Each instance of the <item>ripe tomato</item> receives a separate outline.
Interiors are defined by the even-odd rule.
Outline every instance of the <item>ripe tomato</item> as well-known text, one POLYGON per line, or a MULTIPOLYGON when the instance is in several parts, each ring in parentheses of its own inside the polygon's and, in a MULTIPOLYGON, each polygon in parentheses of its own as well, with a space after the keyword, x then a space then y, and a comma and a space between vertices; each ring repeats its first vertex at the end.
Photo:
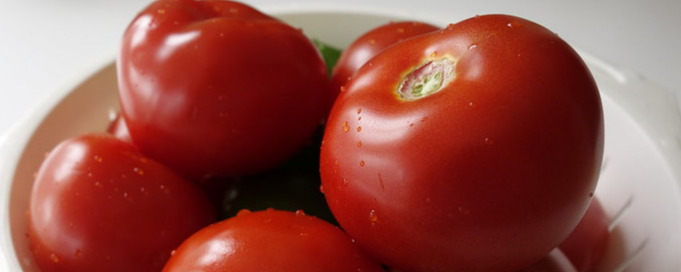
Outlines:
POLYGON ((609 220, 598 198, 594 198, 580 222, 567 239, 562 242, 559 247, 579 272, 589 272, 595 269, 603 257, 607 247, 610 233, 609 230, 609 220))
POLYGON ((354 73, 365 63, 374 56, 389 46, 405 39, 434 31, 440 28, 423 22, 411 21, 400 21, 381 25, 366 32, 351 43, 342 53, 332 71, 331 87, 334 94, 332 98, 335 99, 341 88, 354 73))
POLYGON ((213 222, 215 217, 214 210, 203 193, 192 184, 161 164, 141 156, 133 146, 109 135, 90 134, 68 140, 57 146, 48 156, 39 170, 31 196, 27 231, 30 247, 41 271, 157 271, 161 269, 175 247, 194 232, 213 222))
POLYGON ((324 62, 312 42, 299 31, 244 4, 228 1, 161 0, 153 3, 138 15, 125 32, 118 60, 118 71, 122 112, 134 143, 145 154, 167 165, 194 180, 210 176, 233 176, 253 173, 272 167, 297 151, 311 136, 326 112, 324 103, 329 95, 327 72, 324 62))
POLYGON ((320 219, 297 212, 270 210, 255 212, 243 211, 236 216, 205 228, 188 238, 174 253, 163 270, 164 272, 179 271, 224 271, 243 272, 258 271, 285 272, 326 271, 330 272, 361 271, 370 272, 383 270, 379 264, 368 258, 353 242, 348 236, 336 227, 320 219))
POLYGON ((406 271, 517 271, 542 258, 568 236, 584 214, 596 186, 603 148, 603 119, 599 93, 590 72, 576 52, 554 33, 535 23, 521 18, 503 15, 477 16, 444 29, 402 41, 381 52, 360 69, 347 84, 335 103, 326 125, 320 163, 322 183, 329 206, 342 228, 373 256, 392 267, 406 271))

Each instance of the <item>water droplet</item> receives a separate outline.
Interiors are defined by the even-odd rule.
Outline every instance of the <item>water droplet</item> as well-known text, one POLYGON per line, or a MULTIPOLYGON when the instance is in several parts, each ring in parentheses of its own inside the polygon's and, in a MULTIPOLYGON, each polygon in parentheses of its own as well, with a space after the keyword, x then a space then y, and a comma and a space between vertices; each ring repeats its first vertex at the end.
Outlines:
POLYGON ((94 155, 94 160, 100 163, 103 161, 102 157, 101 157, 98 155, 94 155))
POLYGON ((470 213, 470 209, 460 206, 459 205, 458 210, 459 212, 464 215, 468 215, 470 213))
POLYGON ((54 253, 51 253, 50 256, 50 260, 55 263, 59 263, 60 261, 59 257, 54 253))
POLYGON ((87 175, 87 177, 91 178, 93 176, 92 172, 88 172, 87 175))
POLYGON ((319 189, 322 194, 324 194, 325 193, 324 188, 324 186, 322 185, 320 185, 319 189))
POLYGON ((95 187, 99 187, 99 188, 103 187, 103 184, 101 182, 97 181, 94 183, 95 187))
POLYGON ((362 119, 362 117, 360 116, 356 119, 359 121, 363 120, 362 119))
POLYGON ((239 10, 236 8, 230 8, 229 11, 231 13, 235 13, 233 14, 239 13, 239 10))
POLYGON ((144 170, 138 167, 134 167, 133 170, 133 171, 139 175, 144 175, 144 170))
POLYGON ((349 125, 348 122, 344 122, 343 125, 343 130, 344 132, 348 132, 350 128, 349 129, 349 125))
POLYGON ((169 194, 170 192, 169 188, 166 186, 162 184, 159 187, 161 191, 162 191, 166 194, 169 194))
POLYGON ((589 194, 589 197, 593 197, 594 195, 593 191, 592 193, 591 191, 589 194))
POLYGON ((379 220, 375 210, 373 208, 369 213, 369 220, 371 224, 372 225, 376 225, 378 221, 379 220))
POLYGON ((474 106, 474 102, 469 102, 468 105, 469 107, 473 107, 474 106))
POLYGON ((517 21, 513 21, 508 23, 507 22, 507 27, 512 28, 517 28, 522 26, 523 25, 519 22, 517 21))
POLYGON ((357 144, 358 147, 362 147, 363 144, 362 141, 358 141, 357 144))
POLYGON ((176 250, 171 250, 170 254, 172 257, 175 253, 176 255, 176 250))
POLYGON ((242 209, 238 211, 236 215, 236 216, 240 216, 248 214, 249 214, 252 212, 248 209, 242 209))
POLYGON ((365 165, 365 161, 363 160, 362 160, 359 162, 359 166, 362 167, 366 166, 365 165))
POLYGON ((76 249, 74 253, 75 256, 77 257, 81 257, 82 255, 82 251, 80 249, 76 249))
POLYGON ((344 185, 345 185, 349 184, 349 180, 347 178, 343 178, 342 181, 344 185))
POLYGON ((295 211, 295 215, 298 216, 304 216, 306 215, 304 211, 301 209, 299 209, 295 211))
POLYGON ((405 31, 405 29, 403 28, 398 28, 396 31, 399 33, 404 33, 405 31))
POLYGON ((166 10, 164 9, 159 9, 158 8, 157 13, 162 15, 166 13, 166 10))
POLYGON ((362 128, 361 126, 358 126, 356 130, 357 132, 361 132, 362 128))
POLYGON ((376 43, 376 40, 374 39, 370 39, 369 42, 369 44, 373 44, 372 45, 376 43))
POLYGON ((357 114, 361 114, 362 110, 362 108, 358 108, 357 110, 357 114))
POLYGON ((468 50, 471 50, 477 48, 477 44, 471 44, 468 46, 468 50))
POLYGON ((493 144, 494 142, 493 140, 487 137, 485 138, 484 139, 485 144, 493 144))

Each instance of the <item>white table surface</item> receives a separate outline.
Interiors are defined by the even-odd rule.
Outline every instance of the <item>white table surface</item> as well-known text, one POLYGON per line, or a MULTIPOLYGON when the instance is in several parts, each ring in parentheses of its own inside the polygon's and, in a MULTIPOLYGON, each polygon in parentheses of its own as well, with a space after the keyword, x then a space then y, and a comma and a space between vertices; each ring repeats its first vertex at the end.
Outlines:
MULTIPOLYGON (((579 0, 547 1, 533 0, 511 1, 501 0, 487 1, 427 0, 418 1, 398 0, 364 0, 306 1, 254 0, 247 2, 266 11, 316 7, 325 8, 339 6, 347 9, 365 9, 441 19, 451 17, 452 22, 460 20, 465 16, 490 13, 504 13, 516 15, 533 20, 556 32, 575 47, 624 69, 633 71, 650 81, 666 89, 681 93, 681 8, 681 1, 609 0, 579 0)), ((150 0, 123 0, 115 1, 93 0, 26 0, 22 1, 0 0, 0 139, 50 92, 66 86, 91 71, 108 59, 112 59, 118 48, 119 40, 126 26, 138 11, 148 4, 150 0)))

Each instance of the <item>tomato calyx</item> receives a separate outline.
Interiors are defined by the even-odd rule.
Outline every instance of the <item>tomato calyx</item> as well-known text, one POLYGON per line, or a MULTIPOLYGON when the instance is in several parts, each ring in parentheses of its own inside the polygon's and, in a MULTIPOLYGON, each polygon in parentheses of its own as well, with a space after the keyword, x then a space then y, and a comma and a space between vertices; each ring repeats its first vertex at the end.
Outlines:
POLYGON ((402 100, 412 101, 423 98, 438 92, 443 89, 456 78, 455 67, 456 61, 448 57, 444 57, 439 59, 425 61, 425 63, 409 72, 404 78, 397 89, 397 93, 402 100))

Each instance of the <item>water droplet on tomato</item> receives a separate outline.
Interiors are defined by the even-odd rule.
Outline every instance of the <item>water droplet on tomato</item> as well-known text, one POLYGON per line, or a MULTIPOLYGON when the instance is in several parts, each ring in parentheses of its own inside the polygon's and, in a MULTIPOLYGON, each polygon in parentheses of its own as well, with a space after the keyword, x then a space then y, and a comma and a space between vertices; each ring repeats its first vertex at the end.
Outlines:
POLYGON ((358 126, 356 130, 357 132, 361 132, 362 128, 361 126, 358 126))
POLYGON ((94 160, 100 163, 103 161, 102 157, 98 155, 94 155, 94 160))
POLYGON ((365 161, 363 160, 362 160, 359 162, 359 166, 362 167, 366 166, 365 165, 365 161))
POLYGON ((344 132, 348 132, 350 128, 349 129, 349 125, 348 122, 344 122, 343 125, 343 130, 344 132))
POLYGON ((322 185, 320 185, 319 189, 322 194, 324 194, 325 193, 324 188, 324 186, 322 185))
POLYGON ((144 175, 144 170, 138 167, 134 167, 133 170, 133 171, 139 175, 144 175))
POLYGON ((298 216, 304 216, 306 215, 304 211, 301 209, 299 209, 295 211, 295 215, 298 216))
POLYGON ((59 257, 54 253, 51 253, 50 256, 50 260, 55 263, 59 263, 60 261, 59 257))
POLYGON ((468 215, 470 213, 470 209, 460 206, 459 205, 458 210, 459 212, 464 215, 468 215))
POLYGON ((378 221, 379 220, 375 210, 373 208, 369 213, 369 220, 371 224, 372 225, 376 225, 378 221))
POLYGON ((512 28, 517 28, 522 26, 523 25, 519 22, 517 21, 513 21, 508 23, 507 22, 507 27, 512 28))
POLYGON ((74 253, 75 256, 77 257, 81 257, 82 255, 82 251, 80 249, 76 249, 74 253))
POLYGON ((468 50, 471 50, 477 48, 477 44, 471 44, 468 46, 468 50))
POLYGON ((363 144, 362 141, 358 141, 357 144, 358 147, 362 147, 363 144))
POLYGON ((236 215, 236 216, 240 216, 248 214, 249 214, 252 212, 248 209, 242 209, 238 211, 236 215))

